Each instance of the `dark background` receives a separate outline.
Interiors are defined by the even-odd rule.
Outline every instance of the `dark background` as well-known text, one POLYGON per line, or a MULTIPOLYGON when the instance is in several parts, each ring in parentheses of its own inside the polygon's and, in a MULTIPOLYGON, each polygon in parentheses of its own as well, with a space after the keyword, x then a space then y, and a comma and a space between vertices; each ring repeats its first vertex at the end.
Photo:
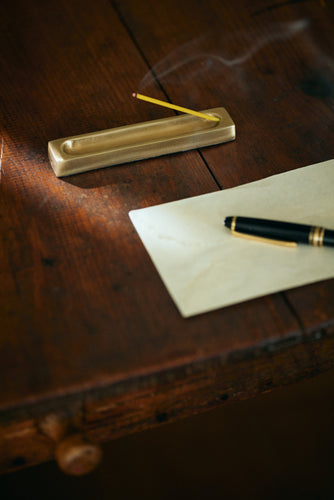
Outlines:
POLYGON ((62 474, 53 462, 0 477, 1 499, 97 499, 170 499, 174 498, 205 499, 329 499, 334 497, 333 465, 333 443, 334 403, 333 392, 334 370, 321 375, 249 400, 228 404, 221 408, 173 424, 169 424, 108 443, 104 448, 104 459, 99 468, 89 476, 78 478, 68 477, 62 474))

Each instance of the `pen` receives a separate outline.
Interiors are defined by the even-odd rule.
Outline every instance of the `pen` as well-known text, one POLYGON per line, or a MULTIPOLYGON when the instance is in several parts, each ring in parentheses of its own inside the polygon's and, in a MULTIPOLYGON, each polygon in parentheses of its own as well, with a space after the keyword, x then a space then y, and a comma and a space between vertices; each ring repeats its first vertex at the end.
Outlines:
POLYGON ((315 246, 330 246, 334 247, 334 230, 327 229, 322 227, 272 220, 237 216, 227 216, 224 221, 225 226, 231 230, 232 234, 245 237, 251 239, 287 246, 295 246, 299 243, 308 244, 315 246))

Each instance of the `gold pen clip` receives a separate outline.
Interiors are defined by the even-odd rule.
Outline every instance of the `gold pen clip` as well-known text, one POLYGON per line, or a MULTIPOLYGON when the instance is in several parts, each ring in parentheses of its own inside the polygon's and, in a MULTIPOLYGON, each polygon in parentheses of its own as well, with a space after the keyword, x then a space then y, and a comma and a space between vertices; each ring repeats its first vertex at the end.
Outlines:
POLYGON ((286 241, 276 240, 268 238, 256 236, 251 235, 239 232, 232 229, 231 232, 234 236, 237 236, 246 239, 264 243, 268 243, 276 245, 281 246, 292 248, 293 248, 297 247, 297 243, 292 241, 286 241))

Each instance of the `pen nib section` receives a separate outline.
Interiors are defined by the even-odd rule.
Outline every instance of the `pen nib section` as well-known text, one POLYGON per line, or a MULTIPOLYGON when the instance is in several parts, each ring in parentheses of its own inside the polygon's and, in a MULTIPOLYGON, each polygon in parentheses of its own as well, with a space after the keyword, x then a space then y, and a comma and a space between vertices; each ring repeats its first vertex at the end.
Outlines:
POLYGON ((48 150, 51 166, 58 177, 74 174, 90 170, 144 159, 226 142, 235 139, 235 125, 225 108, 213 108, 202 112, 217 117, 220 121, 214 121, 189 115, 183 115, 130 125, 107 130, 101 131, 50 141, 48 145, 48 150))

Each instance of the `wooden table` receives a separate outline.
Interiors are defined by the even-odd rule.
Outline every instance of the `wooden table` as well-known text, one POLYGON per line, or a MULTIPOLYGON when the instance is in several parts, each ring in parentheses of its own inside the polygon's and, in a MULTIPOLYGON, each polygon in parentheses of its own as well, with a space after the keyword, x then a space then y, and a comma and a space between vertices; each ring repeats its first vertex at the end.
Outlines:
POLYGON ((74 431, 99 443, 276 388, 329 369, 334 366, 334 279, 246 302, 187 319, 181 318, 127 215, 130 210, 228 188, 334 157, 334 40, 333 33, 334 3, 325 0, 293 1, 146 0, 49 0, 5 0, 1 1, 0 109, 1 145, 0 254, 1 299, 0 350, 1 371, 0 412, 0 460, 2 472, 52 459, 57 441, 74 431), (132 99, 131 92, 136 91, 194 109, 225 106, 237 124, 236 142, 99 170, 64 178, 56 178, 47 159, 48 140, 169 116, 171 111, 132 99))

